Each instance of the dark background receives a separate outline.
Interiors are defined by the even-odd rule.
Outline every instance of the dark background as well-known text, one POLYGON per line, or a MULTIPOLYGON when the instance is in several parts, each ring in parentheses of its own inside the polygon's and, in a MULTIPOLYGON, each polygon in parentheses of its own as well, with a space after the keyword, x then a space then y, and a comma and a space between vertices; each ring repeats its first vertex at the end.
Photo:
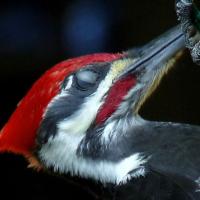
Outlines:
MULTIPOLYGON (((134 0, 102 0, 46 1, 22 1, 0 1, 0 92, 0 127, 6 122, 17 104, 36 79, 47 69, 59 62, 70 57, 74 57, 95 52, 119 52, 124 51, 135 46, 140 46, 147 42, 171 27, 177 24, 176 15, 174 9, 174 0, 155 0, 151 1, 147 0, 138 1, 134 0)), ((193 65, 187 51, 184 57, 178 64, 176 68, 163 80, 161 85, 154 95, 143 107, 141 111, 142 116, 151 120, 164 120, 200 124, 200 108, 199 104, 200 100, 199 94, 200 84, 200 67, 193 65)), ((26 163, 24 159, 18 156, 8 155, 0 155, 0 190, 1 199, 17 198, 26 199, 60 199, 61 195, 65 195, 67 199, 74 199, 80 196, 89 198, 87 190, 83 190, 78 186, 73 184, 65 179, 44 173, 38 173, 26 168, 26 163), (73 194, 74 198, 68 197, 73 194)))

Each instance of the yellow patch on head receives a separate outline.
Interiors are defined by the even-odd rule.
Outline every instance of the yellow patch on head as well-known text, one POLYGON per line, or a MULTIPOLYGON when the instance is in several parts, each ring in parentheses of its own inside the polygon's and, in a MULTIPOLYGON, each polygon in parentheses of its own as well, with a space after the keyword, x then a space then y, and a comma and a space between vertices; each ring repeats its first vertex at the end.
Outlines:
POLYGON ((123 70, 129 66, 130 66, 130 64, 134 63, 134 60, 132 59, 121 59, 123 60, 118 60, 113 62, 112 65, 111 70, 111 74, 113 79, 119 75, 123 70))

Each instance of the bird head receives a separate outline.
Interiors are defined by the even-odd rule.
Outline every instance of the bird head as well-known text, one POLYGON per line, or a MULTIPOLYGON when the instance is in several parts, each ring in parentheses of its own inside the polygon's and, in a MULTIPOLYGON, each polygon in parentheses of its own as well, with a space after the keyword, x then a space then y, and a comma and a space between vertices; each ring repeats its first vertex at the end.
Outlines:
MULTIPOLYGON (((49 70, 35 83, 27 94, 19 103, 15 111, 1 131, 0 138, 0 152, 6 151, 24 155, 29 161, 31 166, 47 168, 51 168, 62 173, 68 173, 110 182, 116 178, 108 178, 109 168, 112 172, 114 163, 121 163, 125 155, 121 155, 117 148, 110 153, 104 153, 109 150, 108 146, 117 141, 128 131, 129 127, 134 126, 142 120, 138 113, 141 106, 156 88, 165 73, 173 66, 180 55, 180 51, 183 47, 183 39, 179 29, 176 27, 155 40, 140 48, 122 53, 118 54, 95 54, 67 60, 58 64, 49 70), (107 173, 106 177, 103 175, 107 173)), ((121 165, 127 172, 133 168, 121 165)), ((120 167, 118 167, 116 173, 120 172, 120 167)))

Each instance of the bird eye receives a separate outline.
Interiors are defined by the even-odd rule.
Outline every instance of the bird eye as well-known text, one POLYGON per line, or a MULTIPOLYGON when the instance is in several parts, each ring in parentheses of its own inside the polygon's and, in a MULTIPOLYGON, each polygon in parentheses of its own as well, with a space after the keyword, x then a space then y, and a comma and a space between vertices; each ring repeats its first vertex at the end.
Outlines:
POLYGON ((95 85, 96 82, 98 78, 98 76, 97 72, 90 70, 83 70, 85 71, 80 71, 75 74, 77 84, 80 89, 85 90, 86 90, 92 86, 95 85))

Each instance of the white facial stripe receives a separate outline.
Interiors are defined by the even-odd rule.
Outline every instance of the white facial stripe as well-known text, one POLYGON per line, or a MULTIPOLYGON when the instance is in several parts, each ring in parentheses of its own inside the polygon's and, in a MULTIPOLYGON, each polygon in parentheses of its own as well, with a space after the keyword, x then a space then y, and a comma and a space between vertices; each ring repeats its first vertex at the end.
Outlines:
MULTIPOLYGON (((114 78, 115 76, 112 74, 118 72, 114 71, 113 73, 113 68, 112 67, 105 79, 100 83, 98 88, 96 92, 88 97, 85 98, 84 103, 80 106, 82 107, 71 116, 58 123, 58 133, 59 131, 63 131, 68 134, 72 134, 72 138, 74 134, 85 134, 85 133, 92 123, 96 117, 98 111, 100 107, 103 103, 103 98, 111 86, 114 78)), ((71 83, 70 84, 70 79, 69 82, 66 87, 69 87, 71 83)), ((66 93, 65 91, 62 93, 66 93)))
MULTIPOLYGON (((69 123, 67 123, 67 119, 62 123, 57 126, 59 126, 67 130, 70 129, 69 125, 72 121, 75 126, 81 123, 79 122, 86 118, 84 114, 88 113, 87 116, 91 116, 88 119, 85 127, 77 126, 80 129, 74 132, 80 132, 82 127, 83 131, 87 130, 89 123, 90 125, 96 116, 98 110, 102 104, 103 102, 103 98, 106 93, 110 88, 115 78, 117 78, 120 73, 128 66, 135 61, 130 59, 129 59, 126 59, 122 60, 118 60, 112 63, 111 69, 110 70, 104 80, 100 83, 98 88, 96 92, 90 96, 86 98, 80 110, 75 113, 74 115, 69 118, 69 123), (64 127, 65 122, 66 123, 66 127, 64 127)), ((73 76, 71 75, 66 86, 64 91, 61 91, 61 93, 54 97, 49 104, 46 109, 43 115, 43 117, 45 116, 47 111, 55 101, 64 96, 68 96, 67 90, 71 88, 73 81, 73 76)))
MULTIPOLYGON (((102 104, 103 102, 103 98, 106 93, 109 89, 112 84, 112 72, 110 71, 104 80, 100 83, 98 88, 96 92, 88 97, 86 97, 84 103, 82 104, 80 109, 76 111, 73 115, 65 119, 57 124, 58 129, 58 133, 60 131, 64 131, 68 134, 85 134, 86 131, 90 126, 93 121, 96 117, 98 110, 102 104)), ((69 89, 70 88, 72 84, 73 78, 71 75, 67 84, 65 90, 61 91, 61 93, 54 97, 51 101, 47 107, 45 113, 44 111, 43 117, 45 116, 48 110, 58 99, 68 95, 67 89, 69 89)))
POLYGON ((84 178, 92 178, 103 183, 115 183, 117 184, 124 183, 130 178, 128 173, 134 169, 138 169, 134 175, 134 173, 130 176, 133 177, 144 176, 145 172, 144 170, 138 170, 143 168, 143 164, 146 162, 143 158, 139 153, 134 154, 126 158, 125 158, 118 162, 114 162, 103 160, 99 161, 80 157, 77 156, 76 153, 77 146, 83 137, 84 136, 80 136, 70 137, 67 133, 61 132, 57 135, 46 144, 42 148, 39 153, 41 158, 47 167, 53 167, 55 171, 63 173, 69 173, 70 171, 71 175, 76 175, 80 176, 84 178))
MULTIPOLYGON (((104 80, 100 83, 98 88, 96 92, 88 97, 84 99, 84 103, 81 105, 80 109, 70 116, 57 124, 58 129, 57 134, 53 137, 49 139, 47 143, 43 145, 39 152, 40 158, 44 163, 48 167, 53 167, 55 171, 58 171, 64 173, 70 172, 73 175, 79 175, 82 177, 95 179, 105 183, 109 182, 118 184, 126 182, 130 177, 129 172, 133 170, 138 169, 137 173, 130 176, 135 176, 144 175, 145 171, 140 169, 144 167, 142 166, 146 161, 141 157, 139 153, 134 154, 117 162, 113 162, 105 160, 94 160, 82 157, 78 157, 76 153, 78 147, 80 143, 85 136, 86 131, 91 125, 95 118, 100 107, 104 102, 103 102, 105 95, 108 91, 113 83, 114 80, 120 73, 124 68, 124 62, 127 64, 128 61, 123 61, 114 64, 111 68, 104 80), (118 65, 118 68, 115 66, 118 65)), ((115 122, 106 127, 104 135, 105 137, 109 137, 113 127, 116 131, 116 125, 120 127, 122 120, 119 124, 115 122)), ((68 95, 67 91, 63 91, 52 100, 51 104, 62 96, 68 95)), ((68 89, 71 87, 72 81, 71 76, 66 88, 68 89)))
POLYGON ((69 78, 68 82, 65 88, 65 90, 68 90, 72 85, 73 81, 73 77, 72 74, 69 78))
POLYGON ((64 131, 67 134, 71 135, 72 138, 75 134, 84 134, 86 131, 90 126, 92 122, 95 118, 98 110, 101 105, 101 103, 100 98, 98 102, 98 94, 97 96, 96 93, 91 96, 87 97, 79 110, 77 111, 71 116, 58 123, 58 134, 60 131, 64 131))
POLYGON ((108 75, 100 84, 96 92, 88 97, 86 97, 83 104, 82 104, 80 109, 78 110, 71 116, 58 123, 58 132, 63 131, 67 133, 65 134, 72 134, 72 138, 74 134, 85 134, 85 133, 92 123, 93 121, 96 117, 98 110, 102 104, 103 102, 103 98, 106 93, 109 89, 112 83, 112 79, 111 81, 110 76, 108 73, 108 75))

